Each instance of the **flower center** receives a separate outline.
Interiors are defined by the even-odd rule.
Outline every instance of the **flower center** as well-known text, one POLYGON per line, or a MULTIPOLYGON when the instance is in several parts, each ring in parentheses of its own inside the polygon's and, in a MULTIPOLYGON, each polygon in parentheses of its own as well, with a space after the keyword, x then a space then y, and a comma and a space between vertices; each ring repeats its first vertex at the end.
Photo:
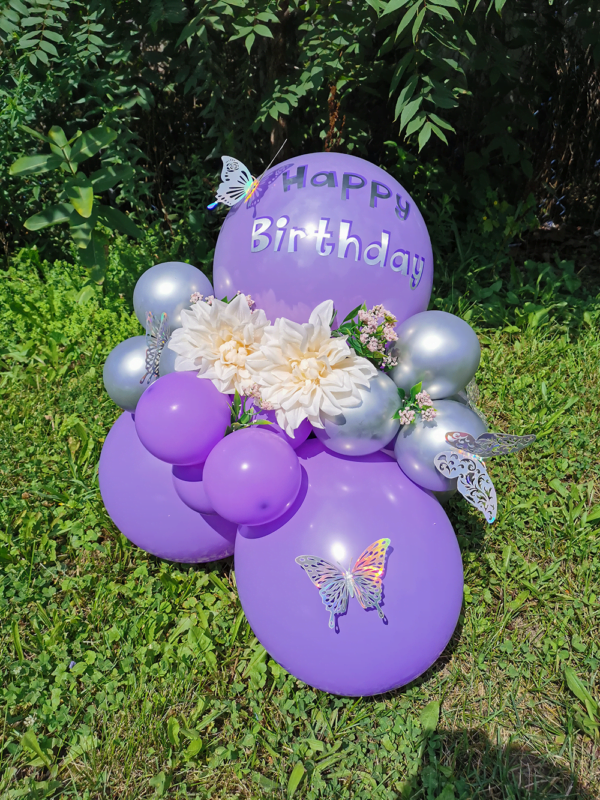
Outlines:
POLYGON ((219 346, 220 359, 223 363, 232 364, 238 367, 244 367, 248 355, 250 354, 248 348, 244 345, 237 341, 232 339, 219 346))

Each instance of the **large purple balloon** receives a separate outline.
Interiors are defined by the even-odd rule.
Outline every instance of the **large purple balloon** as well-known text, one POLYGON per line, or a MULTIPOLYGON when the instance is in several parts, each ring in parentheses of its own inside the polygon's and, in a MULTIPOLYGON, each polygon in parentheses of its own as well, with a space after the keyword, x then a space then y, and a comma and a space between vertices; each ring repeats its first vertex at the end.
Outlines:
POLYGON ((218 516, 204 517, 191 509, 180 500, 173 485, 170 465, 152 456, 139 440, 132 414, 125 412, 117 420, 108 434, 101 453, 99 468, 100 489, 107 512, 119 530, 137 546, 160 558, 179 562, 198 563, 216 560, 233 554, 236 526, 218 516))
POLYGON ((176 465, 172 467, 172 475, 173 483, 176 493, 185 504, 194 510, 206 514, 215 514, 216 512, 206 494, 203 477, 204 464, 190 466, 178 466, 176 465))
POLYGON ((398 317, 399 322, 427 309, 433 281, 433 260, 430 240, 422 215, 404 188, 382 169, 364 160, 346 154, 322 152, 299 156, 267 171, 255 192, 247 202, 237 204, 228 213, 218 239, 214 260, 214 281, 216 296, 233 296, 237 290, 250 294, 271 320, 283 316, 298 322, 307 321, 312 310, 324 300, 333 298, 340 323, 346 314, 364 301, 368 307, 381 303, 398 317))
POLYGON ((255 525, 269 522, 276 519, 289 509, 296 498, 301 485, 301 469, 295 452, 283 439, 271 432, 267 432, 259 427, 252 427, 236 431, 217 444, 209 456, 204 467, 203 480, 207 496, 217 513, 238 524, 255 525))
POLYGON ((135 416, 136 429, 143 445, 156 457, 170 464, 185 465, 195 465, 203 462, 213 448, 224 436, 231 414, 227 395, 221 394, 210 380, 198 378, 196 372, 174 372, 161 377, 144 392, 144 402, 137 405, 135 416))
POLYGON ((271 424, 267 426, 263 426, 261 430, 273 432, 285 441, 295 450, 304 443, 312 431, 312 427, 308 419, 304 419, 294 431, 294 437, 289 436, 276 422, 276 413, 272 410, 261 410, 257 415, 257 419, 268 420, 271 424))
POLYGON ((239 528, 235 548, 236 581, 242 606, 254 633, 273 658, 295 676, 316 688, 336 694, 358 696, 382 693, 408 683, 424 672, 442 653, 455 629, 462 603, 463 581, 461 555, 451 524, 439 503, 409 480, 391 458, 381 452, 359 458, 348 458, 328 452, 317 440, 308 440, 297 452, 304 471, 303 484, 295 504, 280 520, 265 526, 239 528), (346 614, 338 615, 336 628, 329 628, 329 614, 315 585, 295 559, 306 554, 349 569, 368 546, 384 536, 390 539, 383 582, 382 620, 375 609, 365 610, 351 597, 346 614))

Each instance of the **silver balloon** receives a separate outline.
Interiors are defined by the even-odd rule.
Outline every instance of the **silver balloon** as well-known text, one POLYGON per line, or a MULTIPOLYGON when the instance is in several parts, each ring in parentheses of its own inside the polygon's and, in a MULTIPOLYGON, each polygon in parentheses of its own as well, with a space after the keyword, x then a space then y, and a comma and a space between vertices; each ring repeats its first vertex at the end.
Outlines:
POLYGON ((428 311, 415 314, 397 328, 398 339, 390 351, 398 360, 398 365, 391 371, 390 376, 397 386, 404 389, 408 393, 412 387, 420 382, 433 399, 447 398, 463 390, 473 377, 479 365, 480 357, 480 345, 476 334, 468 323, 456 316, 443 311, 428 311))
POLYGON ((198 269, 192 265, 180 262, 165 262, 149 268, 138 280, 134 290, 133 301, 135 314, 142 325, 146 327, 146 315, 150 310, 157 321, 164 311, 167 315, 168 325, 171 330, 182 326, 181 311, 191 306, 190 297, 195 291, 205 296, 213 294, 213 289, 207 277, 198 269))
POLYGON ((451 480, 444 477, 438 472, 434 464, 434 458, 440 451, 453 449, 445 440, 445 434, 450 431, 460 431, 469 433, 476 438, 487 430, 483 422, 472 410, 460 403, 448 400, 439 400, 434 403, 437 414, 435 419, 429 422, 423 422, 419 414, 412 424, 403 426, 398 434, 394 450, 396 458, 401 469, 409 478, 421 487, 437 492, 445 492, 456 488, 456 479, 451 480))
POLYGON ((141 395, 148 386, 148 382, 140 383, 145 374, 146 336, 135 336, 121 342, 110 353, 105 363, 103 371, 104 386, 111 399, 119 406, 127 411, 133 412, 141 395))
POLYGON ((321 413, 321 420, 325 429, 313 428, 315 434, 330 451, 349 456, 361 456, 375 452, 383 448, 393 439, 400 427, 399 420, 392 419, 400 404, 396 386, 386 374, 380 373, 370 380, 369 388, 361 390, 362 403, 354 408, 344 409, 341 415, 331 416, 321 413))
POLYGON ((175 368, 175 361, 178 354, 169 348, 170 337, 162 351, 159 363, 159 374, 161 377, 165 375, 176 371, 175 368))

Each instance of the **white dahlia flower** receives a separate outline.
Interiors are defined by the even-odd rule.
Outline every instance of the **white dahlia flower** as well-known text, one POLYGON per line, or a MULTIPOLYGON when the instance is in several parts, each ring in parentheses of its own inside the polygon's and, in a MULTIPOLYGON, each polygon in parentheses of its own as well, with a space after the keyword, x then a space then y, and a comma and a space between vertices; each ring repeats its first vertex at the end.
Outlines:
POLYGON ((269 322, 263 310, 251 310, 245 295, 239 294, 228 304, 214 298, 211 303, 197 302, 189 310, 181 311, 182 327, 174 330, 168 347, 178 354, 174 365, 177 371, 197 370, 199 377, 210 379, 222 393, 231 394, 236 390, 242 395, 251 389, 256 380, 250 376, 246 366, 246 359, 257 350, 269 322))
POLYGON ((322 303, 313 310, 307 323, 296 323, 284 318, 277 319, 275 323, 264 330, 260 346, 246 360, 246 367, 255 383, 260 387, 261 398, 275 409, 277 422, 290 436, 306 417, 313 426, 323 428, 319 412, 335 416, 345 409, 359 405, 362 400, 360 392, 378 372, 370 362, 359 356, 348 346, 344 337, 332 338, 330 325, 334 303, 330 300, 322 303))

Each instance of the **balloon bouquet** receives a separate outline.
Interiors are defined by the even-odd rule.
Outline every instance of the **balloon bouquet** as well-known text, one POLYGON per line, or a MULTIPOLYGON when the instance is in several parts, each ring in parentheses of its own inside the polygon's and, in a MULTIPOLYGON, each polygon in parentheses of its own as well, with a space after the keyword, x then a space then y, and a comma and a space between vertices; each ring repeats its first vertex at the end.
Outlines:
POLYGON ((134 289, 134 309, 148 333, 120 343, 105 361, 104 380, 109 396, 124 409, 106 438, 100 461, 100 488, 109 516, 130 541, 161 558, 198 563, 235 554, 236 581, 242 606, 259 641, 284 668, 312 686, 341 695, 369 695, 388 691, 414 680, 439 657, 453 634, 463 601, 462 559, 453 529, 439 500, 458 490, 492 522, 496 515, 496 496, 482 457, 517 451, 534 438, 487 433, 487 423, 475 408, 472 381, 481 357, 476 334, 465 321, 445 312, 427 310, 433 279, 432 250, 424 219, 402 186, 381 169, 361 159, 336 153, 316 153, 276 166, 255 180, 240 162, 225 156, 217 201, 230 207, 218 240, 214 260, 214 290, 202 272, 184 263, 159 264, 146 271, 134 289))

